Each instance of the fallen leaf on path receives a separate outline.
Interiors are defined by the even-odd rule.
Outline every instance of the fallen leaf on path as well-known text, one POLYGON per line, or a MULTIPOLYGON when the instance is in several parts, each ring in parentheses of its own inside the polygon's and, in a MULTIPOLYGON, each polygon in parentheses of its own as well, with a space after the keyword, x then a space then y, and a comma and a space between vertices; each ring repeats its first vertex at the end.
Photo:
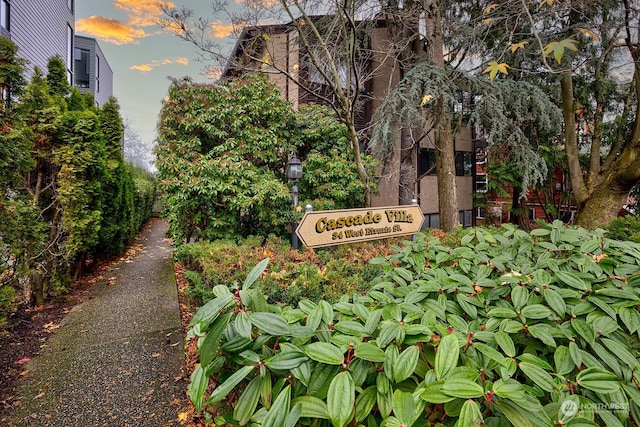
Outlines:
POLYGON ((47 393, 43 391, 41 392, 37 395, 33 398, 35 399, 38 399, 42 397, 47 393))
POLYGON ((16 361, 15 364, 21 365, 31 360, 30 358, 26 357, 27 358, 23 358, 16 361))
POLYGON ((52 322, 46 323, 48 324, 43 325, 43 327, 47 332, 51 332, 59 328, 60 326, 58 323, 57 325, 52 322))

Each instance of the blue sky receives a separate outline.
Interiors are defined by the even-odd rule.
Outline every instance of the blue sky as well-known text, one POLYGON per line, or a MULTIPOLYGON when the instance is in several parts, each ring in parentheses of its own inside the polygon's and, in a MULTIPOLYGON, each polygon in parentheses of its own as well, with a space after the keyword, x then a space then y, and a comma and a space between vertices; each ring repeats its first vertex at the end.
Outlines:
MULTIPOLYGON (((96 38, 114 73, 114 95, 120 103, 122 116, 127 119, 145 143, 150 143, 155 139, 157 122, 162 100, 165 96, 170 82, 168 76, 178 78, 189 76, 198 82, 211 80, 203 75, 204 63, 196 61, 198 57, 196 48, 156 24, 157 20, 161 15, 156 5, 157 0, 77 0, 75 5, 76 23, 76 33, 96 38)), ((212 28, 212 35, 223 40, 231 33, 231 27, 223 21, 214 17, 208 0, 176 0, 171 4, 177 7, 184 6, 194 9, 195 15, 205 17, 215 22, 212 28)))

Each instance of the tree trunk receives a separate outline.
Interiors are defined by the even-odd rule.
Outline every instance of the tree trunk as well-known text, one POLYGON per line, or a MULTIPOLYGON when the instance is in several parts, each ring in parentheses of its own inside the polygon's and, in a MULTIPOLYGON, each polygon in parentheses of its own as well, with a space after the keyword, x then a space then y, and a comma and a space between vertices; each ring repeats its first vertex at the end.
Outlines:
POLYGON ((355 162, 358 173, 364 184, 364 207, 371 207, 371 179, 365 168, 361 154, 358 135, 355 126, 355 120, 353 120, 347 124, 352 150, 354 154, 355 162))
POLYGON ((578 210, 575 219, 575 224, 590 230, 607 227, 612 220, 617 217, 621 207, 626 203, 630 190, 627 186, 621 186, 614 181, 611 182, 607 181, 598 186, 596 190, 585 202, 578 210))
MULTIPOLYGON (((453 113, 452 106, 447 103, 444 97, 439 97, 434 103, 433 109, 435 134, 434 136, 436 152, 437 185, 438 189, 440 222, 440 228, 446 232, 453 230, 459 223, 459 217, 456 182, 454 133, 452 123, 453 113)), ((427 59, 435 66, 443 70, 445 66, 443 44, 442 19, 437 0, 425 0, 425 8, 429 17, 427 24, 427 59)))
POLYGON ((411 135, 411 130, 407 128, 403 128, 401 131, 400 170, 399 183, 399 205, 410 205, 412 199, 416 198, 416 181, 417 173, 416 166, 415 149, 411 135))
POLYGON ((440 99, 434 108, 436 117, 436 129, 435 133, 436 149, 435 155, 437 174, 437 185, 439 202, 440 228, 446 232, 452 231, 459 223, 459 218, 457 194, 455 163, 454 137, 451 122, 451 112, 444 99, 440 99))

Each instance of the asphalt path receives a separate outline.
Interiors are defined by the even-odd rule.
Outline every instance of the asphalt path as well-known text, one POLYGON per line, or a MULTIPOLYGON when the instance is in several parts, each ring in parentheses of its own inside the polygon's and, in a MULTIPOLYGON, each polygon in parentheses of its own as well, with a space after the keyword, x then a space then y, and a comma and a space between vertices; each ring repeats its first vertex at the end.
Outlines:
POLYGON ((167 224, 162 220, 153 218, 143 229, 135 241, 143 248, 131 258, 124 258, 104 274, 102 280, 95 285, 92 298, 72 309, 62 322, 56 334, 48 340, 40 355, 25 365, 26 375, 21 379, 18 389, 20 403, 9 417, 10 426, 146 426, 153 427, 179 425, 177 419, 179 410, 184 401, 184 362, 178 298, 170 243, 165 237, 167 224))

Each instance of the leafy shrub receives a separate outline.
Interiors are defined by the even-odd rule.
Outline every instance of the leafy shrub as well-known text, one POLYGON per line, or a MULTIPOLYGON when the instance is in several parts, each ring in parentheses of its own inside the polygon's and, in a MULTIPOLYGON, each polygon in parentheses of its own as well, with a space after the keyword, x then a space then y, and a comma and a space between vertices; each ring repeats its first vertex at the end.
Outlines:
MULTIPOLYGON (((347 136, 347 130, 326 107, 308 106, 297 112, 281 98, 275 86, 264 76, 254 75, 231 81, 214 84, 196 84, 186 80, 173 82, 161 113, 156 153, 161 189, 164 195, 170 234, 178 242, 223 239, 252 235, 286 235, 285 227, 299 215, 292 209, 290 188, 284 173, 290 153, 296 153, 305 164, 305 173, 299 185, 299 201, 312 204, 317 208, 348 208, 362 205, 364 186, 358 174, 347 136)), ((371 156, 363 154, 363 162, 368 171, 374 171, 376 163, 371 156)))
POLYGON ((342 295, 365 291, 370 279, 378 275, 382 271, 380 267, 368 264, 369 260, 382 254, 385 247, 381 245, 369 244, 348 245, 348 248, 330 248, 316 252, 309 250, 302 252, 291 250, 289 242, 273 236, 263 242, 262 238, 254 236, 246 239, 217 241, 213 242, 198 242, 182 245, 175 250, 176 260, 182 263, 188 271, 186 277, 190 284, 189 293, 205 302, 214 297, 213 290, 217 285, 238 286, 243 282, 246 268, 250 268, 259 263, 264 257, 270 257, 272 261, 268 270, 263 275, 261 282, 262 289, 270 303, 295 304, 305 298, 315 300, 322 298, 328 301, 337 302, 342 295))
POLYGON ((17 298, 15 290, 12 286, 0 284, 0 326, 1 328, 6 320, 6 316, 10 311, 17 298))
POLYGON ((200 308, 191 321, 190 337, 198 337, 200 363, 192 374, 188 392, 197 410, 212 410, 241 383, 233 412, 217 416, 216 424, 276 426, 425 426, 429 425, 546 426, 628 426, 640 424, 639 355, 640 245, 606 239, 603 232, 568 228, 558 221, 528 233, 507 224, 496 230, 474 229, 460 231, 460 247, 448 248, 430 236, 397 246, 394 254, 371 261, 385 270, 366 294, 345 295, 335 304, 302 300, 296 306, 268 305, 257 279, 263 275, 268 259, 261 261, 238 287, 217 286, 212 290, 216 297, 200 308), (214 376, 218 385, 208 394, 209 377, 214 376))
POLYGON ((622 217, 617 217, 610 223, 607 234, 608 238, 619 240, 627 240, 640 243, 640 217, 629 215, 622 217))

